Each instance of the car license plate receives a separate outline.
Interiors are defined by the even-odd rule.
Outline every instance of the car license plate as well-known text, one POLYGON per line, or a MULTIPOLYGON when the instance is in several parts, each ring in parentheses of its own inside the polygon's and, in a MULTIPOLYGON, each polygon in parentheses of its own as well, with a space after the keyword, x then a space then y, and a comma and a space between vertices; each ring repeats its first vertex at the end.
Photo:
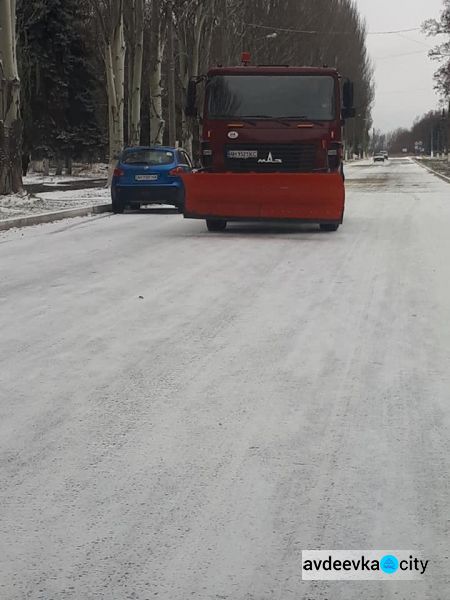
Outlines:
POLYGON ((229 150, 227 154, 227 158, 243 159, 258 158, 258 151, 256 150, 229 150))
POLYGON ((154 174, 150 175, 136 175, 135 178, 136 181, 154 181, 158 179, 158 175, 154 174))

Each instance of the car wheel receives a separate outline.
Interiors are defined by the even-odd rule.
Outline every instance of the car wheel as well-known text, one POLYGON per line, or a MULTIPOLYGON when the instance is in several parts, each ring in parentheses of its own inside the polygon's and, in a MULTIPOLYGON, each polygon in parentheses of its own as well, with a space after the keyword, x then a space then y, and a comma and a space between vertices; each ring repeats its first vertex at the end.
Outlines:
POLYGON ((113 196, 112 199, 112 209, 113 213, 117 214, 121 214, 124 212, 125 208, 124 204, 117 196, 113 196))
POLYGON ((220 219, 207 219, 206 222, 207 227, 208 231, 213 232, 220 232, 225 230, 227 226, 227 221, 220 219))
POLYGON ((334 232, 338 230, 339 226, 339 224, 320 224, 320 227, 321 231, 328 232, 334 232))

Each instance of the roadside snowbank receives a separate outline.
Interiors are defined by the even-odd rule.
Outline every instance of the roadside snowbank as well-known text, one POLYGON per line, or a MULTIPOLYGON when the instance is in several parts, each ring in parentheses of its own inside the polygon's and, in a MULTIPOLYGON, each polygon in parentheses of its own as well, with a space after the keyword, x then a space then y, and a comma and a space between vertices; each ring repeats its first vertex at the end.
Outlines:
POLYGON ((44 173, 29 171, 28 175, 23 178, 24 185, 42 184, 45 185, 63 185, 67 183, 77 182, 84 179, 106 179, 108 176, 108 165, 100 163, 99 164, 87 165, 78 167, 74 167, 72 175, 55 175, 54 169, 47 177, 44 173))
POLYGON ((35 196, 27 194, 19 194, 4 196, 0 196, 0 220, 17 217, 37 214, 47 212, 53 212, 70 208, 79 208, 104 204, 108 204, 110 200, 110 192, 109 188, 86 188, 88 189, 73 191, 57 191, 40 193, 35 196))

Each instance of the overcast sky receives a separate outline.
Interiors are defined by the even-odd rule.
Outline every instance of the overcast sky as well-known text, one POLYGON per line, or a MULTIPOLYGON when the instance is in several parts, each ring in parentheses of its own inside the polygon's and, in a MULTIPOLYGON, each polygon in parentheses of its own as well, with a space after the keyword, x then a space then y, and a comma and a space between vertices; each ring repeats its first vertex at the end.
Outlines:
MULTIPOLYGON (((435 45, 435 39, 426 37, 418 31, 392 35, 369 35, 367 40, 369 52, 375 64, 376 96, 373 114, 375 127, 385 131, 400 127, 410 127, 415 117, 437 107, 439 100, 433 89, 433 75, 439 64, 430 60, 427 55, 428 50, 435 45)), ((369 32, 388 31, 420 27, 424 20, 439 17, 443 4, 443 0, 355 0, 361 14, 366 20, 369 32)))

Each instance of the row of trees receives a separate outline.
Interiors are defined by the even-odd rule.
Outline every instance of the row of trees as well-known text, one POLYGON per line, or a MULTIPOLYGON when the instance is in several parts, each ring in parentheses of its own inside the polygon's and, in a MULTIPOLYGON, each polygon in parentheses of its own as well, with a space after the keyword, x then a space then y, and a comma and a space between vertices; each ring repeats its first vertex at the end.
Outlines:
MULTIPOLYGON (((384 147, 387 147, 392 154, 401 154, 405 148, 410 153, 434 155, 448 153, 449 147, 449 135, 450 123, 448 112, 439 110, 435 111, 431 111, 421 117, 416 119, 413 125, 410 129, 400 128, 384 136, 384 147)), ((376 150, 381 149, 377 147, 376 150)))
POLYGON ((197 149, 198 127, 184 114, 184 100, 189 79, 203 73, 213 64, 237 64, 242 50, 251 50, 254 63, 263 64, 333 65, 356 83, 357 118, 349 123, 348 139, 355 152, 365 144, 371 124, 370 111, 373 99, 372 68, 365 46, 366 31, 353 0, 163 0, 16 0, 0 0, 0 55, 4 72, 1 82, 0 118, 11 141, 0 138, 0 193, 21 187, 17 173, 21 125, 23 121, 23 150, 35 159, 51 158, 62 168, 64 161, 70 170, 71 159, 88 161, 114 159, 125 144, 178 142, 190 151, 197 149), (17 58, 15 32, 16 8, 17 12, 17 58), (21 102, 19 111, 19 79, 21 83, 21 102))
POLYGON ((371 140, 371 148, 374 152, 387 148, 394 154, 398 154, 406 150, 410 153, 434 155, 438 154, 449 153, 450 143, 450 0, 443 0, 443 8, 439 19, 430 19, 424 23, 423 30, 429 36, 446 35, 445 40, 430 51, 430 57, 440 64, 435 74, 436 90, 442 99, 443 109, 431 111, 416 119, 411 128, 399 128, 387 134, 383 134, 379 131, 374 131, 371 140))

